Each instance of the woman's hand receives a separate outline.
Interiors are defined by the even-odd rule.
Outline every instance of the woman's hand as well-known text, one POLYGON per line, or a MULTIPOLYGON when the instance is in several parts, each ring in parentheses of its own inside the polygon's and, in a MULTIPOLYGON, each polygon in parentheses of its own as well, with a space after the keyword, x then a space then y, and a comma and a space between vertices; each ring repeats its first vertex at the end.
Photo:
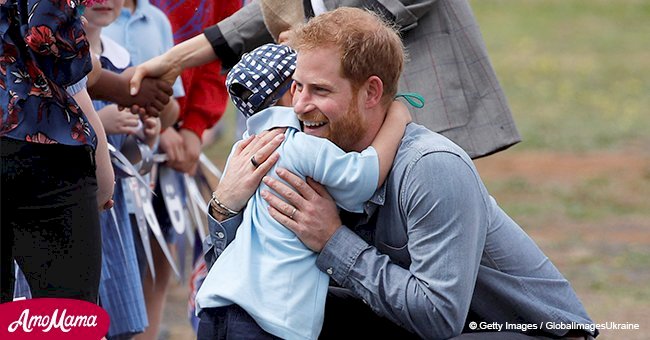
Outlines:
POLYGON ((320 252, 331 237, 342 224, 338 213, 338 209, 334 200, 323 186, 308 177, 307 182, 285 169, 277 169, 277 174, 294 188, 295 190, 281 182, 268 176, 264 177, 263 182, 276 192, 277 196, 268 191, 262 191, 262 197, 270 204, 269 211, 273 218, 295 233, 300 240, 313 251, 320 252))
POLYGON ((171 87, 179 76, 182 70, 180 65, 173 63, 169 58, 167 54, 162 54, 134 67, 134 72, 130 74, 130 91, 132 96, 138 95, 142 87, 142 83, 147 77, 158 79, 166 83, 171 87))
MULTIPOLYGON (((259 185, 264 175, 269 171, 279 158, 279 154, 274 152, 284 139, 284 129, 274 129, 249 138, 238 143, 230 159, 223 176, 214 193, 220 202, 232 210, 241 211, 244 207, 259 185), (257 165, 253 165, 253 160, 257 165)), ((221 215, 215 214, 213 215, 218 218, 221 215)))

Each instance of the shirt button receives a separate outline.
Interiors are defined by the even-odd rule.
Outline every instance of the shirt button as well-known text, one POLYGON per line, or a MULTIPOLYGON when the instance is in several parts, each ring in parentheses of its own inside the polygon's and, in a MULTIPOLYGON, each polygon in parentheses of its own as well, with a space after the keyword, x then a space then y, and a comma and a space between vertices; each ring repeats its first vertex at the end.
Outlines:
POLYGON ((327 268, 326 272, 328 275, 332 275, 333 274, 333 270, 330 266, 330 268, 327 268))
POLYGON ((226 236, 225 235, 223 232, 217 232, 216 234, 217 238, 222 239, 226 236))

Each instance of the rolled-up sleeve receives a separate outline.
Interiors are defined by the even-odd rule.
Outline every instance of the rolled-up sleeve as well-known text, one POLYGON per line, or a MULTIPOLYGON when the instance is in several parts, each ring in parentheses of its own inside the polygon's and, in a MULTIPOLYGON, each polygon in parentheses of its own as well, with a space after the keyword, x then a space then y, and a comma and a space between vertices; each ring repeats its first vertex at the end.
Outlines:
POLYGON ((262 14, 258 3, 255 1, 240 9, 229 17, 216 24, 205 29, 204 33, 213 48, 215 52, 222 62, 222 66, 227 69, 233 66, 238 62, 239 58, 242 54, 266 43, 273 42, 273 38, 268 31, 264 23, 262 14))
POLYGON ((436 0, 404 0, 400 1, 388 0, 375 0, 380 4, 389 12, 393 15, 392 21, 401 29, 399 30, 407 31, 417 26, 418 20, 429 11, 436 0))
MULTIPOLYGON (((209 234, 205 239, 203 243, 204 256, 208 269, 211 268, 214 263, 224 250, 233 240, 236 234, 237 230, 243 219, 243 213, 239 213, 239 214, 221 222, 217 221, 212 215, 208 214, 208 224, 209 234)), ((208 212, 210 208, 208 205, 208 212)))

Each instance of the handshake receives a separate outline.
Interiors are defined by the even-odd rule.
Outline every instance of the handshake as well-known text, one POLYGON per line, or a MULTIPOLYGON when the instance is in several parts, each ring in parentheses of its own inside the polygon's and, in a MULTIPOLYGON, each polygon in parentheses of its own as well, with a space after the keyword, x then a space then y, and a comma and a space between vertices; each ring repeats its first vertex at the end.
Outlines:
POLYGON ((137 67, 130 67, 120 74, 106 70, 100 69, 94 79, 89 77, 89 81, 88 92, 93 99, 97 99, 109 101, 115 103, 121 108, 129 108, 132 113, 149 116, 158 117, 168 103, 173 92, 172 87, 175 78, 170 81, 161 78, 147 77, 141 77, 135 88, 132 81, 137 67))

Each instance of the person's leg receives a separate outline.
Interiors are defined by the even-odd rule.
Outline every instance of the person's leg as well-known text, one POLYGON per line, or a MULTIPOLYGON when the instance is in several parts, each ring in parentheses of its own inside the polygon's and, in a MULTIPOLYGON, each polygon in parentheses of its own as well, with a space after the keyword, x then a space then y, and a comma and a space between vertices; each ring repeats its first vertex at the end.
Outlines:
POLYGON ((199 324, 197 334, 197 340, 276 340, 281 339, 263 330, 247 312, 238 305, 228 305, 228 306, 213 308, 205 308, 199 314, 199 324))
POLYGON ((226 325, 227 334, 226 339, 231 340, 243 340, 247 339, 254 340, 278 340, 279 338, 267 332, 259 326, 256 322, 244 309, 237 305, 231 305, 226 307, 228 308, 226 317, 227 327, 226 325))
POLYGON ((157 339, 163 315, 167 294, 172 273, 172 269, 160 246, 157 242, 155 238, 151 237, 150 241, 154 263, 155 274, 156 276, 154 280, 148 268, 143 279, 143 287, 148 317, 149 325, 143 333, 137 335, 134 339, 141 340, 153 340, 157 339))
POLYGON ((0 166, 1 170, 0 175, 0 303, 11 302, 13 299, 15 280, 13 248, 13 226, 11 226, 12 220, 15 216, 15 203, 16 197, 22 193, 15 185, 19 171, 16 161, 21 148, 19 143, 9 138, 0 138, 0 166))
POLYGON ((12 185, 12 181, 7 180, 10 163, 13 159, 14 148, 5 142, 5 137, 0 140, 0 152, 1 150, 0 163, 1 170, 0 177, 0 303, 9 302, 13 300, 14 283, 15 276, 14 272, 13 253, 13 229, 10 225, 10 217, 14 215, 12 195, 16 194, 16 190, 12 185))
POLYGON ((199 318, 197 333, 197 340, 221 340, 225 339, 225 335, 226 327, 224 322, 225 318, 225 310, 222 308, 206 308, 200 311, 198 318, 199 318))
POLYGON ((326 300, 324 322, 322 330, 318 339, 338 339, 350 337, 350 329, 363 329, 364 335, 369 338, 406 339, 419 339, 418 336, 400 327, 388 319, 380 316, 373 312, 368 305, 364 304, 361 300, 351 295, 346 289, 330 287, 326 300))
POLYGON ((15 167, 11 175, 20 185, 20 198, 15 201, 15 211, 9 226, 13 227, 13 254, 29 283, 33 297, 55 297, 79 299, 96 303, 101 269, 101 245, 96 193, 97 187, 92 150, 86 147, 76 147, 61 145, 45 145, 22 142, 23 144, 13 161, 15 167))

